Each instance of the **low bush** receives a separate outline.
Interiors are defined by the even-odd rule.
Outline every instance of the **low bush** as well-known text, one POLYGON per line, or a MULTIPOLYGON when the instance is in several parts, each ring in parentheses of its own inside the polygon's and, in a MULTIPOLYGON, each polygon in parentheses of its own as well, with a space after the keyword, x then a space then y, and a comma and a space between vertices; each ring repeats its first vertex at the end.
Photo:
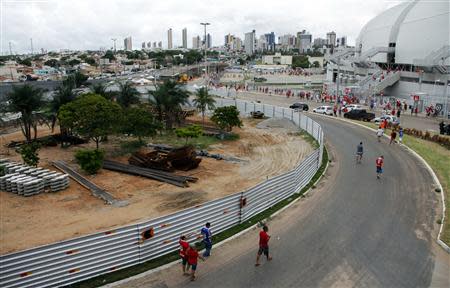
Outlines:
POLYGON ((75 153, 75 157, 82 170, 90 174, 94 174, 101 168, 103 164, 104 154, 105 154, 103 150, 93 149, 95 150, 91 150, 85 149, 87 150, 80 150, 75 153))
POLYGON ((41 145, 37 142, 33 142, 22 145, 18 150, 19 154, 20 153, 24 163, 30 166, 37 167, 38 164, 40 159, 38 155, 38 151, 41 147, 41 145))
POLYGON ((430 132, 426 131, 424 132, 420 130, 413 128, 403 128, 404 134, 405 134, 419 138, 437 143, 443 146, 448 149, 450 149, 450 137, 442 136, 437 134, 431 135, 430 132))

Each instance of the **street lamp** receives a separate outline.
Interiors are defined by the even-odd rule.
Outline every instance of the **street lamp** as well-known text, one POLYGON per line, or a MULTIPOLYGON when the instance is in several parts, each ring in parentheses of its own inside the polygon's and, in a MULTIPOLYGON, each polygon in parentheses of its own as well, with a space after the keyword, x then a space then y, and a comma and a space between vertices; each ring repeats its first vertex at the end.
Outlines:
MULTIPOLYGON (((207 57, 206 53, 207 45, 206 30, 206 26, 211 25, 211 24, 207 22, 203 22, 199 24, 204 26, 204 48, 205 66, 205 81, 207 81, 207 75, 208 77, 207 68, 207 57)), ((206 85, 207 87, 207 82, 206 85)))

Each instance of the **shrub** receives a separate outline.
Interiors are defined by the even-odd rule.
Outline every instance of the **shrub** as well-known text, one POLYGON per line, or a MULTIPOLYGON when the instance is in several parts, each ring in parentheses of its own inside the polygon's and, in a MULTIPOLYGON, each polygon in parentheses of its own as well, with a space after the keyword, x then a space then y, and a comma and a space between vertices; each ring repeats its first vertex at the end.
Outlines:
POLYGON ((81 167, 81 169, 90 174, 94 174, 102 167, 104 156, 104 152, 105 151, 96 149, 94 150, 80 150, 76 152, 75 157, 77 161, 77 162, 81 167))
POLYGON ((30 142, 32 143, 25 144, 21 146, 18 150, 19 154, 20 153, 24 163, 27 165, 35 167, 38 165, 39 161, 38 151, 41 147, 41 145, 37 142, 30 142))

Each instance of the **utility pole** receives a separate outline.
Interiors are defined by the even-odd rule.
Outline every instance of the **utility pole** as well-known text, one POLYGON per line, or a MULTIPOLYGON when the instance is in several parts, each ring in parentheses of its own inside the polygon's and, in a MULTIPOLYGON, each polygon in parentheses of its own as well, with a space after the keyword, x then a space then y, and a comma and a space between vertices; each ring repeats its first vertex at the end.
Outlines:
POLYGON ((10 40, 9 43, 9 47, 10 55, 14 55, 12 53, 12 44, 10 40))
POLYGON ((33 56, 34 51, 33 50, 33 40, 34 39, 30 38, 31 49, 31 53, 33 56))
POLYGON ((208 71, 207 66, 207 47, 206 30, 206 26, 210 25, 211 24, 207 22, 203 22, 199 24, 204 26, 204 48, 205 66, 205 77, 206 87, 208 83, 207 82, 208 71))

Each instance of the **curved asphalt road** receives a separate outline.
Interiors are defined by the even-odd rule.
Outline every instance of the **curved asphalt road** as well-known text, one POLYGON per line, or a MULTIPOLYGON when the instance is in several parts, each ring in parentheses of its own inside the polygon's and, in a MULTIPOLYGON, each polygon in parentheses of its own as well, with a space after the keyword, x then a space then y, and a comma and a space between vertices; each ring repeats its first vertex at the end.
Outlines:
MULTIPOLYGON (((427 287, 432 286, 432 277, 435 272, 436 256, 433 242, 436 236, 435 210, 439 209, 437 193, 432 192, 432 177, 419 161, 398 145, 388 145, 387 140, 380 144, 369 130, 339 121, 313 116, 322 126, 334 161, 326 177, 310 197, 297 203, 269 223, 272 235, 271 244, 274 260, 254 268, 255 255, 257 248, 257 230, 250 232, 251 236, 236 239, 213 251, 213 255, 205 263, 199 262, 199 278, 194 284, 179 276, 178 265, 165 275, 161 273, 139 281, 126 283, 123 287, 171 287, 175 286, 204 287, 427 287), (375 158, 382 153, 385 158, 385 172, 382 180, 377 180, 375 172, 375 158), (356 166, 354 159, 356 144, 364 141, 365 152, 362 164, 356 166)), ((440 277, 439 285, 450 287, 450 273, 447 265, 440 277)), ((433 279, 433 287, 437 282, 433 279)))

